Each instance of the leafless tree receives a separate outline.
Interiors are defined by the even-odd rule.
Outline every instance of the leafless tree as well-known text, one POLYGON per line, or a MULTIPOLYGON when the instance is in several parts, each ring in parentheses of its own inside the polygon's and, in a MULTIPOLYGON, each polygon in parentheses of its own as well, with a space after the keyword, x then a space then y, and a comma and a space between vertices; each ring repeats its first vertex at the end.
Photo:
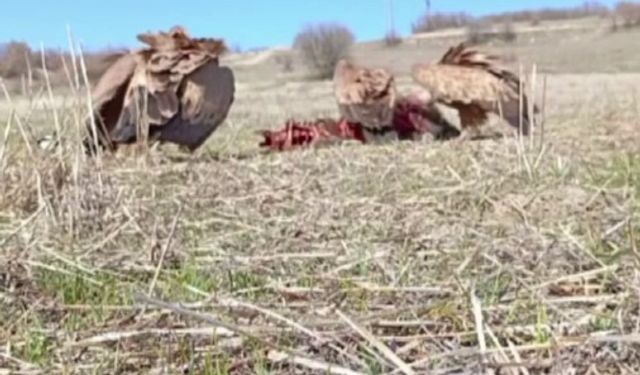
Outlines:
POLYGON ((330 78, 337 63, 341 59, 346 57, 355 41, 353 33, 345 26, 332 23, 321 24, 306 26, 296 37, 294 43, 294 47, 300 54, 302 60, 322 78, 330 78))

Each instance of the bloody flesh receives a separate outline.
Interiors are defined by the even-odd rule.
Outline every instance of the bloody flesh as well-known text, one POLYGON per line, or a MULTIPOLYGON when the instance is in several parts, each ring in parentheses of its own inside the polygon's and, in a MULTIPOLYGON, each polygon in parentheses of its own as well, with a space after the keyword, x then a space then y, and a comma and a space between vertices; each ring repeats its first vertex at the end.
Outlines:
MULTIPOLYGON (((261 132, 264 139, 259 146, 276 151, 283 151, 301 147, 306 147, 322 143, 328 143, 349 140, 356 140, 366 144, 362 124, 348 122, 344 119, 336 120, 323 118, 312 121, 297 121, 292 119, 288 120, 283 128, 278 130, 266 130, 261 132)), ((437 138, 449 138, 456 135, 457 130, 450 125, 430 103, 422 101, 414 97, 405 97, 396 101, 393 119, 393 127, 400 140, 414 139, 421 134, 430 133, 437 138)))

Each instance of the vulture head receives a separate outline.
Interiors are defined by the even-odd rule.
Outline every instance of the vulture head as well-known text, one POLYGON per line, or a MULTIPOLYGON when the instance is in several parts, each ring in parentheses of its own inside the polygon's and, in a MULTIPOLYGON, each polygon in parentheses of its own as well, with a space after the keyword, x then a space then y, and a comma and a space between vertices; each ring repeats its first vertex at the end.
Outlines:
POLYGON ((386 69, 373 69, 356 65, 344 59, 337 63, 334 74, 334 91, 341 116, 349 122, 361 125, 368 138, 377 138, 388 133, 393 133, 393 111, 396 98, 395 78, 386 69))

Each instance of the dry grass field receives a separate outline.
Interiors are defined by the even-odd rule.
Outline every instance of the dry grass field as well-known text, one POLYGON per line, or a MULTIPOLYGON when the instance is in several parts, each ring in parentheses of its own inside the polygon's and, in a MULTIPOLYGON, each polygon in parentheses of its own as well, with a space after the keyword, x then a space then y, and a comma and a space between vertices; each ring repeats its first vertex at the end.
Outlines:
MULTIPOLYGON (((170 146, 87 161, 78 150, 77 129, 86 111, 85 86, 36 90, 31 95, 4 97, 0 103, 0 331, 0 374, 524 374, 640 374, 640 56, 637 30, 614 34, 591 31, 542 36, 487 48, 519 59, 530 74, 532 63, 538 63, 536 96, 544 108, 544 130, 520 142, 500 122, 491 125, 506 137, 479 141, 436 143, 430 140, 376 145, 349 144, 277 154, 259 153, 257 129, 278 127, 289 117, 337 116, 330 82, 310 82, 278 71, 271 55, 232 58, 238 81, 237 99, 228 120, 195 155, 181 155, 170 146), (62 146, 51 154, 26 141, 49 132, 57 126, 62 130, 62 146)), ((436 38, 407 41, 393 50, 373 43, 356 47, 355 58, 389 66, 398 73, 402 92, 414 88, 405 70, 413 61, 440 56, 450 43, 436 38)))

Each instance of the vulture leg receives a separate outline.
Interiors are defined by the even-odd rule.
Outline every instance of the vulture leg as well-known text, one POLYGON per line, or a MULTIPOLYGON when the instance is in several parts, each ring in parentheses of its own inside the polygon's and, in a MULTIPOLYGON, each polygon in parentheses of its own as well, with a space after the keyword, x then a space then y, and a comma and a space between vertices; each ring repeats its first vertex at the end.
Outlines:
POLYGON ((486 111, 480 106, 476 104, 454 103, 454 107, 458 110, 460 118, 461 127, 463 131, 462 140, 467 139, 472 139, 481 136, 480 128, 488 119, 486 111))

